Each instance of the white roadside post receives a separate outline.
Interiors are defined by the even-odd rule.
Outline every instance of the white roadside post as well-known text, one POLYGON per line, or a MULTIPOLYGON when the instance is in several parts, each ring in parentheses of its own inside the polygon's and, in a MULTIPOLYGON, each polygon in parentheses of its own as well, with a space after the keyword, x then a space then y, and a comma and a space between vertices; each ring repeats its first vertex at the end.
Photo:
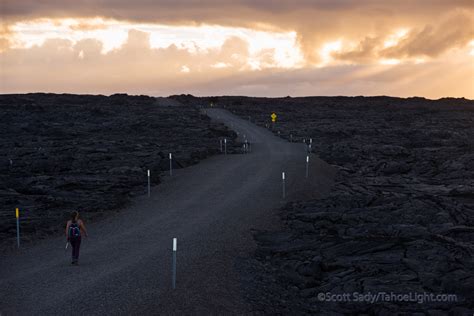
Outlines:
POLYGON ((307 156, 306 159, 306 170, 305 177, 308 178, 309 168, 309 156, 307 156))
POLYGON ((147 170, 147 176, 148 184, 147 189, 148 187, 148 197, 150 197, 150 170, 147 170))
POLYGON ((310 154, 312 151, 312 138, 310 138, 309 149, 310 154))
POLYGON ((283 200, 286 196, 285 187, 285 172, 282 172, 282 194, 283 200))
POLYGON ((173 242, 172 259, 172 289, 174 290, 176 287, 176 262, 177 244, 177 238, 173 238, 173 242))
POLYGON ((224 152, 226 156, 227 154, 227 140, 225 137, 224 142, 224 152))
POLYGON ((293 136, 294 135, 290 134, 290 142, 293 142, 293 136))
POLYGON ((15 213, 16 218, 17 232, 17 247, 20 248, 20 233, 19 216, 19 208, 16 208, 15 213))
POLYGON ((170 172, 170 176, 172 176, 172 153, 169 153, 169 160, 170 172))

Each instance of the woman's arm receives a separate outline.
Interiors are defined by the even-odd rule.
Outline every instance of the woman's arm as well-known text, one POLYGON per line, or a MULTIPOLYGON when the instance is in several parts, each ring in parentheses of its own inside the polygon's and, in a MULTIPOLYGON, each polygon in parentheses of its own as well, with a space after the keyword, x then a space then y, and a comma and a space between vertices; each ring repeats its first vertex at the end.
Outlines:
POLYGON ((81 219, 79 226, 80 224, 80 228, 84 233, 85 237, 88 237, 88 234, 84 224, 82 220, 81 219))
POLYGON ((67 221, 66 230, 65 229, 66 238, 69 239, 68 233, 70 224, 70 221, 67 221))

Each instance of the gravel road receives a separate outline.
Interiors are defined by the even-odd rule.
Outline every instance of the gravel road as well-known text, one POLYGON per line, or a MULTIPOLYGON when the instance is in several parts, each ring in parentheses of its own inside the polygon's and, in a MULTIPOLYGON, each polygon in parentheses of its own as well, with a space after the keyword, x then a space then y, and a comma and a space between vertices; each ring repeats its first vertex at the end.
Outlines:
POLYGON ((244 155, 222 155, 209 158, 194 166, 177 171, 152 190, 151 198, 137 197, 132 206, 114 216, 88 225, 90 237, 83 240, 79 267, 70 265, 70 253, 64 251, 65 240, 61 237, 51 238, 0 259, 0 315, 44 315, 85 314, 89 315, 120 314, 248 314, 254 311, 243 297, 246 290, 244 285, 252 279, 253 275, 242 275, 237 266, 240 258, 250 257, 255 249, 252 231, 278 228, 279 222, 276 210, 290 200, 319 197, 329 193, 335 170, 315 156, 311 158, 310 181, 305 179, 305 145, 285 142, 266 130, 219 109, 208 109, 207 115, 229 126, 252 143, 252 152, 244 155), (178 238, 177 267, 177 290, 171 290, 172 237, 178 238), (287 198, 282 200, 281 171, 286 171, 287 185, 287 198))

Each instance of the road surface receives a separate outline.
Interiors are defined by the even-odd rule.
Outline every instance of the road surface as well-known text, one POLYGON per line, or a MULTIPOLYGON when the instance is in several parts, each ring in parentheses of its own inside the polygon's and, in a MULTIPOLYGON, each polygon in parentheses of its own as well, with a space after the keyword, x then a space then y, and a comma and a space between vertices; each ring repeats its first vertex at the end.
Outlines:
POLYGON ((253 310, 243 298, 244 289, 241 280, 252 276, 244 276, 237 270, 238 259, 251 256, 256 247, 252 237, 252 229, 278 229, 277 209, 289 200, 312 196, 317 197, 328 192, 335 171, 315 156, 311 156, 310 180, 305 180, 305 145, 285 142, 265 129, 256 126, 221 109, 208 109, 208 115, 233 129, 252 143, 252 152, 245 155, 221 155, 209 158, 194 166, 177 171, 152 190, 151 197, 143 196, 136 199, 132 206, 106 219, 88 225, 90 238, 83 238, 79 266, 70 266, 70 252, 65 253, 63 237, 50 238, 0 259, 0 315, 51 315, 78 314, 87 315, 158 314, 162 315, 185 314, 248 314, 253 310), (178 238, 177 265, 177 289, 171 290, 172 238, 178 238), (287 199, 282 199, 281 172, 286 171, 287 199))

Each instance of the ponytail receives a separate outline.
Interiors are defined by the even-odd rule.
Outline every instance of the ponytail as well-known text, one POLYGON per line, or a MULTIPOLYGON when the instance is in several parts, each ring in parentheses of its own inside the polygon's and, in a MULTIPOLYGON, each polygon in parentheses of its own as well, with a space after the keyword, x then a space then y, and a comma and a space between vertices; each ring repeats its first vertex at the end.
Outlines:
POLYGON ((71 220, 74 224, 76 221, 77 216, 78 218, 79 213, 77 211, 73 211, 72 213, 71 211, 71 220))

